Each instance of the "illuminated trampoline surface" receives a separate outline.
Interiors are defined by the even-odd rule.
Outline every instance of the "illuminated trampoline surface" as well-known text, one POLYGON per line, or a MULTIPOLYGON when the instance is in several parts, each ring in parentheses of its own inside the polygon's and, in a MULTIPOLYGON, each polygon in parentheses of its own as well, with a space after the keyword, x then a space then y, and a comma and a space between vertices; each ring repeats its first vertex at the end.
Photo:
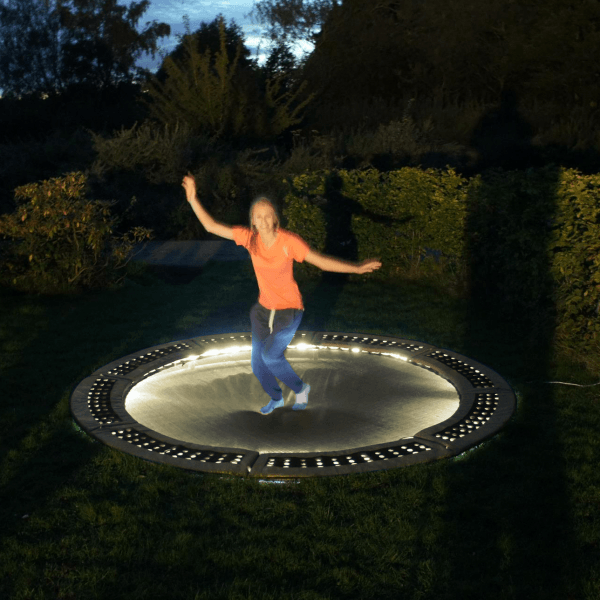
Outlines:
POLYGON ((285 355, 299 377, 311 385, 307 410, 292 411, 295 394, 283 385, 285 406, 265 416, 258 411, 269 401, 250 367, 250 333, 207 336, 157 346, 115 361, 92 374, 78 385, 71 398, 71 411, 82 428, 101 441, 126 452, 151 460, 194 470, 257 474, 264 477, 327 475, 392 468, 455 455, 489 437, 505 424, 515 409, 515 396, 506 382, 494 371, 462 355, 413 340, 367 334, 298 331, 285 355))

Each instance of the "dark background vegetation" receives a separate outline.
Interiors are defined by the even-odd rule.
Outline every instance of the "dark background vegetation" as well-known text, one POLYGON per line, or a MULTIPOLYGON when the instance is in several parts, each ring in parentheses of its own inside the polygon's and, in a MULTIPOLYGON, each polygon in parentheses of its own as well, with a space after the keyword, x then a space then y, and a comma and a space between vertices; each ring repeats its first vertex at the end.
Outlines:
POLYGON ((108 0, 4 0, 0 6, 0 214, 14 210, 14 187, 77 170, 87 173, 94 198, 118 200, 124 208, 134 195, 139 201, 128 222, 152 228, 158 239, 196 239, 208 236, 184 207, 179 182, 188 170, 198 175, 202 200, 217 218, 243 222, 250 197, 261 190, 283 195, 286 177, 308 170, 372 166, 384 171, 407 165, 444 168, 449 165, 468 175, 494 167, 520 169, 552 163, 591 172, 598 171, 600 79, 600 12, 597 0, 570 1, 454 0, 355 0, 303 3, 263 0, 252 11, 268 28, 274 46, 265 65, 259 67, 245 46, 239 25, 223 22, 223 53, 218 19, 184 35, 155 76, 137 69, 135 60, 145 52, 156 53, 160 39, 169 33, 168 25, 152 22, 141 33, 136 27, 148 6, 147 0, 120 6, 108 0), (300 65, 290 50, 290 44, 303 37, 314 39, 315 49, 300 65))

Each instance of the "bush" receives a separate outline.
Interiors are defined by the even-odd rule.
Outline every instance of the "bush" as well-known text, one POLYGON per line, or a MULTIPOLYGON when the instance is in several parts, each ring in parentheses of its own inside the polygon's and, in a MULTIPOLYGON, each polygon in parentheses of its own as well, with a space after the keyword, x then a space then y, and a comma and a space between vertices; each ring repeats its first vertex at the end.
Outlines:
POLYGON ((24 291, 48 293, 64 292, 85 288, 97 288, 120 282, 119 272, 127 263, 134 244, 150 237, 150 231, 143 228, 134 228, 120 237, 113 234, 119 219, 111 215, 112 202, 94 201, 85 199, 86 179, 84 173, 76 172, 62 177, 22 186, 15 190, 16 212, 0 217, 0 235, 9 239, 0 264, 0 276, 6 283, 24 291))
POLYGON ((120 170, 141 172, 146 180, 153 184, 166 183, 174 184, 180 182, 188 167, 192 156, 193 145, 201 144, 198 138, 193 139, 190 129, 184 125, 160 126, 145 123, 140 126, 136 125, 129 129, 123 129, 108 138, 101 135, 92 133, 93 143, 97 156, 92 168, 93 174, 100 176, 108 171, 120 170))
POLYGON ((356 239, 358 260, 381 256, 383 268, 369 276, 374 278, 450 273, 456 277, 462 272, 464 247, 464 222, 468 182, 453 171, 423 170, 409 167, 382 174, 374 169, 312 173, 299 176, 291 180, 291 191, 286 197, 286 215, 289 228, 296 232, 318 251, 333 245, 327 235, 340 237, 340 232, 330 220, 340 220, 342 212, 350 212, 349 230, 341 236, 356 239), (337 192, 328 182, 333 178, 339 179, 337 192))

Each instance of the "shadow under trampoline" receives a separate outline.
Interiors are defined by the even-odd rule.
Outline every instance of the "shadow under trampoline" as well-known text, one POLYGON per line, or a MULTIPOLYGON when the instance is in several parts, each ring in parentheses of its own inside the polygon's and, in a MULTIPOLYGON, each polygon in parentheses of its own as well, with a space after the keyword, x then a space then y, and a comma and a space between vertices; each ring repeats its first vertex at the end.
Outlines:
POLYGON ((288 360, 301 379, 312 385, 307 409, 293 412, 294 392, 284 388, 285 406, 263 416, 258 410, 269 401, 250 367, 251 333, 242 333, 205 336, 156 346, 122 358, 99 369, 77 386, 71 397, 71 411, 78 424, 91 435, 110 446, 145 459, 197 471, 237 473, 269 477, 290 477, 343 474, 394 468, 456 455, 496 433, 514 413, 516 401, 509 384, 493 370, 457 353, 412 340, 369 334, 298 331, 285 353, 288 360))

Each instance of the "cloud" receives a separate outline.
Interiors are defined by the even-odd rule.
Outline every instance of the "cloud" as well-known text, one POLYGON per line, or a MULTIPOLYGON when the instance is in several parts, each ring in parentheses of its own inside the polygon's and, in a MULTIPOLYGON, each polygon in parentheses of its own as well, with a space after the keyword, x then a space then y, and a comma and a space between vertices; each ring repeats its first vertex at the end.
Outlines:
MULTIPOLYGON (((212 1, 208 0, 153 0, 142 18, 141 25, 151 21, 165 22, 171 26, 171 36, 160 41, 162 55, 168 53, 174 49, 179 42, 178 36, 185 34, 184 16, 188 17, 190 29, 194 31, 198 29, 202 22, 211 22, 221 13, 228 24, 233 19, 242 29, 246 44, 254 57, 264 32, 264 28, 257 24, 253 24, 246 16, 252 9, 255 0, 212 1)), ((158 55, 154 60, 148 56, 141 59, 138 63, 142 67, 154 70, 159 66, 161 59, 158 55)), ((261 45, 261 55, 264 54, 266 39, 261 45)), ((259 56, 259 60, 264 60, 264 56, 259 56)))
POLYGON ((245 16, 251 11, 254 4, 254 0, 211 1, 207 0, 153 0, 148 10, 145 14, 145 18, 160 20, 173 26, 182 24, 184 14, 189 17, 192 28, 197 28, 202 21, 210 22, 221 12, 228 22, 232 17, 240 25, 244 22, 251 22, 245 16))
MULTIPOLYGON (((194 31, 198 29, 202 22, 212 22, 219 14, 223 15, 228 24, 233 19, 242 30, 246 45, 254 58, 259 50, 259 62, 265 61, 269 48, 269 41, 265 35, 265 28, 257 23, 253 23, 248 16, 255 4, 255 0, 222 0, 218 1, 204 0, 152 0, 147 12, 142 17, 143 24, 154 20, 167 23, 171 26, 171 37, 161 39, 161 54, 167 54, 173 50, 178 43, 178 36, 186 32, 183 19, 184 15, 188 16, 190 29, 194 31)), ((149 57, 145 57, 137 63, 143 67, 154 71, 160 64, 161 58, 157 57, 153 60, 149 57)), ((310 50, 310 45, 298 44, 297 55, 301 55, 305 51, 310 50)))

